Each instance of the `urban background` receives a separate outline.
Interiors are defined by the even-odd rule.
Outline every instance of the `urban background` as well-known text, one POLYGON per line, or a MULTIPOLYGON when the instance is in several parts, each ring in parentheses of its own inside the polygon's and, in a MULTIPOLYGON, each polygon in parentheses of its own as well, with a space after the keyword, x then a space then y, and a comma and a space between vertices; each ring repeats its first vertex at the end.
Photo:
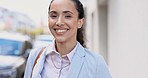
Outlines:
MULTIPOLYGON (((148 49, 148 0, 81 0, 84 5, 85 9, 86 20, 85 25, 87 43, 87 47, 95 52, 102 55, 107 63, 109 67, 111 74, 113 78, 148 78, 148 49)), ((48 44, 53 38, 51 34, 48 29, 48 22, 47 24, 48 18, 48 8, 50 0, 12 0, 14 1, 6 0, 0 0, 0 78, 4 78, 9 77, 9 74, 13 78, 18 75, 18 78, 20 78, 23 74, 24 69, 28 54, 29 51, 33 48, 48 44), (15 55, 15 58, 2 56, 8 54, 11 50, 15 52, 8 55, 15 55), (19 63, 14 66, 7 63, 6 60, 14 65, 14 61, 19 59, 19 63), (18 44, 17 49, 19 50, 12 50, 12 46, 11 48, 10 45, 15 46, 18 44), (8 40, 13 41, 15 40, 15 42, 8 43, 8 40), (19 42, 16 44, 16 40, 19 42), (17 59, 16 56, 20 56, 17 59), (36 45, 41 44, 43 45, 36 45), (21 47, 21 49, 18 48, 21 47)))

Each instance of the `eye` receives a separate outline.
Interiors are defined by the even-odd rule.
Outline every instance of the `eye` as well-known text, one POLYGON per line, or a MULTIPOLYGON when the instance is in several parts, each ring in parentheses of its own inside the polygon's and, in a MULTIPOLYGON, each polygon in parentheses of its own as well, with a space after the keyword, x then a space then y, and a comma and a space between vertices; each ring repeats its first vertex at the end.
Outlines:
POLYGON ((53 18, 56 18, 58 16, 55 15, 53 15, 49 17, 53 18))
POLYGON ((73 16, 67 15, 66 14, 65 18, 71 18, 73 16))
POLYGON ((56 15, 50 15, 51 19, 52 17, 53 19, 59 17, 56 15))

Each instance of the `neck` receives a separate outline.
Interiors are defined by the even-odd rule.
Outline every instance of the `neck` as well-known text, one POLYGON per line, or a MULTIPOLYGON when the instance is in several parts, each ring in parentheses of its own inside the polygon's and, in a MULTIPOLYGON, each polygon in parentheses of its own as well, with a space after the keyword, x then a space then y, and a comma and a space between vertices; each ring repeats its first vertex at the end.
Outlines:
POLYGON ((65 43, 67 42, 60 43, 56 42, 56 49, 61 55, 65 55, 71 52, 75 47, 77 43, 77 41, 73 41, 75 42, 65 43))

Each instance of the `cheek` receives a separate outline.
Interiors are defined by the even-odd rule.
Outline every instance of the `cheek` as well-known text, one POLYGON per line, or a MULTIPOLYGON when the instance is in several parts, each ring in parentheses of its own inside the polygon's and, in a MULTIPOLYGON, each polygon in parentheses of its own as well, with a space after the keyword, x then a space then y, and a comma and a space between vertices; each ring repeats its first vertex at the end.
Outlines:
POLYGON ((50 22, 48 22, 48 27, 50 28, 52 26, 50 22))
POLYGON ((48 20, 48 26, 50 27, 54 26, 55 22, 54 20, 48 20))
POLYGON ((77 29, 78 27, 78 22, 77 21, 73 21, 72 23, 71 21, 71 26, 73 29, 77 29))
POLYGON ((54 24, 50 22, 48 22, 48 28, 51 32, 52 30, 52 26, 53 28, 54 24))

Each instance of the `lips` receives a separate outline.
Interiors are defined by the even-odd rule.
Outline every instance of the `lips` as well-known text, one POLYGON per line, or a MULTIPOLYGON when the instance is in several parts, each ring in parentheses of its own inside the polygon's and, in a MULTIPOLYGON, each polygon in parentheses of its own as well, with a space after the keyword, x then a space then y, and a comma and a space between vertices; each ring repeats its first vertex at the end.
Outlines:
POLYGON ((58 35, 62 35, 66 33, 69 29, 67 28, 54 28, 55 33, 58 35))

